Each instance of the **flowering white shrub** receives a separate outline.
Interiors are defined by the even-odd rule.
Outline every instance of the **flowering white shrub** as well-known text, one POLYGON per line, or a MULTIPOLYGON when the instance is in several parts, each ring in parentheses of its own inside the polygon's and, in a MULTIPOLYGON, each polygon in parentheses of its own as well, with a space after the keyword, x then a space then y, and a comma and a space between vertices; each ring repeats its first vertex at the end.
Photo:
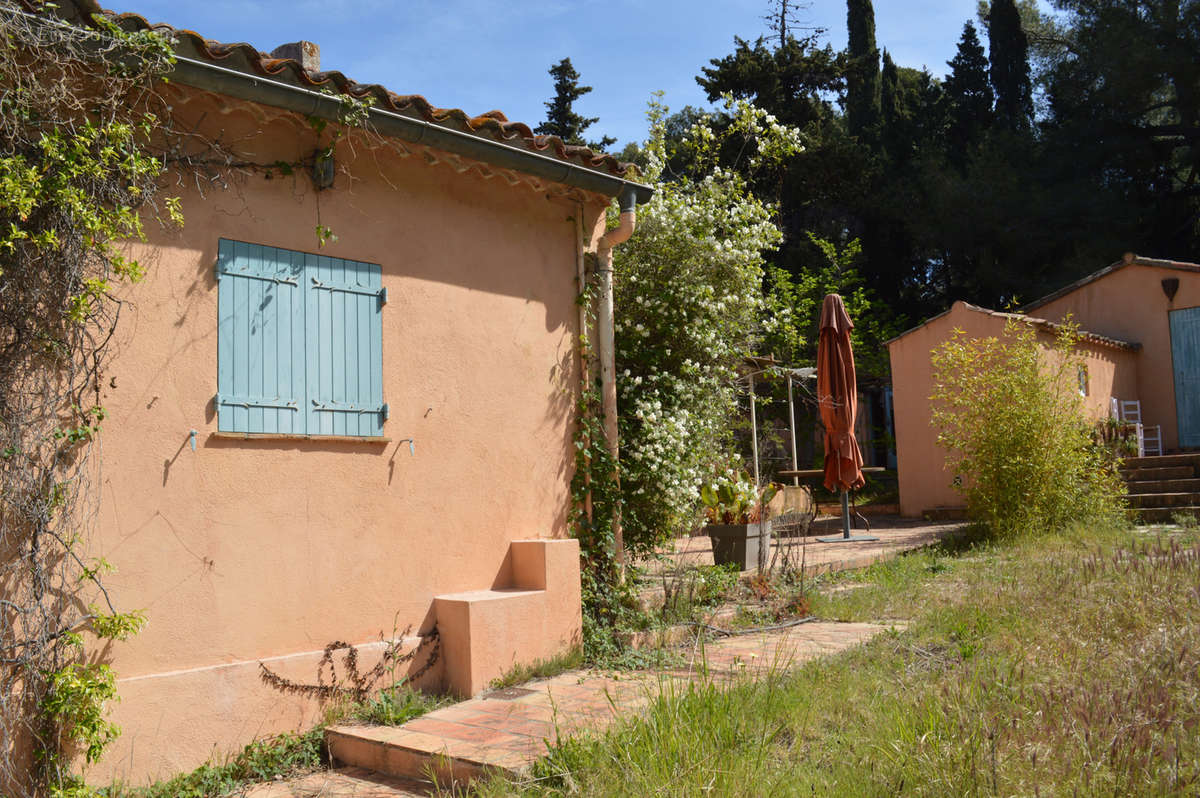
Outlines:
POLYGON ((646 550, 664 537, 691 529, 700 520, 699 487, 722 478, 734 482, 742 467, 733 443, 730 424, 737 412, 736 372, 743 358, 754 350, 763 317, 764 254, 779 245, 783 235, 774 222, 774 206, 752 195, 744 175, 800 151, 800 133, 753 106, 726 98, 726 113, 718 124, 707 115, 693 126, 680 146, 687 148, 693 176, 664 176, 667 150, 664 121, 668 110, 656 101, 650 107, 651 136, 646 145, 648 179, 656 184, 656 195, 639 209, 637 234, 615 252, 616 333, 625 542, 632 550, 646 550), (722 167, 717 158, 729 142, 737 142, 745 162, 737 171, 722 167))

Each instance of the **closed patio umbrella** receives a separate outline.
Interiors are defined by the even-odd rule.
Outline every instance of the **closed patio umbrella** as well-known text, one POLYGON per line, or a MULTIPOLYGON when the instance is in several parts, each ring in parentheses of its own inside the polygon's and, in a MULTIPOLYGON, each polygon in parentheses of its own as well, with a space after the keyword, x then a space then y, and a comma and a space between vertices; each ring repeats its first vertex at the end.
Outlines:
POLYGON ((823 542, 854 540, 878 540, 871 536, 851 536, 848 491, 861 487, 865 481, 862 472, 862 457, 854 432, 857 404, 856 376, 850 332, 854 325, 846 311, 841 296, 830 293, 824 298, 821 311, 817 362, 817 396, 820 415, 825 429, 824 483, 827 489, 841 492, 843 531, 842 537, 820 538, 823 542))

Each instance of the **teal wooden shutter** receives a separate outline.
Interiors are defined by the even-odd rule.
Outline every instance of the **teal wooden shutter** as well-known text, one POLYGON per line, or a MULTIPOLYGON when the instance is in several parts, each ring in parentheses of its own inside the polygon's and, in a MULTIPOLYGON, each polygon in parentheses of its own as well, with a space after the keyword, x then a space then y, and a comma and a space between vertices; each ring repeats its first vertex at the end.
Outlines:
POLYGON ((311 254, 305 264, 306 308, 309 320, 307 332, 308 401, 306 407, 311 434, 350 436, 381 436, 386 410, 382 396, 382 307, 386 297, 381 284, 381 271, 378 265, 311 254))
POLYGON ((303 369, 303 332, 305 324, 301 265, 293 257, 298 253, 223 239, 219 243, 217 270, 218 290, 218 393, 216 399, 219 431, 258 433, 304 434, 306 423, 303 407, 305 376, 303 369))
POLYGON ((221 239, 218 254, 218 429, 229 432, 356 436, 381 436, 387 411, 382 399, 382 306, 386 298, 379 265, 334 258, 221 239))
POLYGON ((1170 311, 1169 315, 1178 428, 1179 448, 1200 448, 1200 307, 1170 311))

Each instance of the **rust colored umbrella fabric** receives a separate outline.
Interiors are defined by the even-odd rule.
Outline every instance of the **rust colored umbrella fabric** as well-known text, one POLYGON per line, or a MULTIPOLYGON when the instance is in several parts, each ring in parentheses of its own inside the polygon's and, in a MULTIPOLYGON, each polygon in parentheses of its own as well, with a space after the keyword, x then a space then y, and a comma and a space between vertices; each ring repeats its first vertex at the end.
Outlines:
POLYGON ((857 408, 856 376, 850 332, 854 325, 847 314, 841 297, 836 294, 825 295, 822 305, 817 360, 817 396, 821 418, 826 430, 825 441, 824 486, 833 492, 857 489, 864 484, 861 453, 854 434, 854 424, 857 408))

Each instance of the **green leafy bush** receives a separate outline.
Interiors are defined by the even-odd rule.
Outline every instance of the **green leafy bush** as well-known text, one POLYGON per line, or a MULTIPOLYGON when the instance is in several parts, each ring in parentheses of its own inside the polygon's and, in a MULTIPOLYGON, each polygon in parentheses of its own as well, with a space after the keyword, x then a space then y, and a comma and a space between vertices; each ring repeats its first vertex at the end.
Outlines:
POLYGON ((1084 361, 1076 348, 1077 330, 1071 323, 1063 326, 1052 345, 1041 343, 1033 326, 1015 318, 1007 323, 1003 337, 969 338, 960 330, 931 354, 934 372, 933 423, 938 429, 938 443, 948 450, 947 463, 973 517, 1000 534, 1060 530, 1074 521, 1109 524, 1123 521, 1123 487, 1116 471, 1117 460, 1093 439, 1094 422, 1087 417, 1076 379, 1084 361))
POLYGON ((621 453, 621 495, 625 545, 634 554, 646 553, 664 538, 685 532, 701 521, 700 486, 723 479, 733 480, 742 466, 730 427, 738 415, 737 374, 745 356, 755 351, 763 333, 765 256, 782 241, 774 205, 755 195, 745 173, 753 174, 802 151, 800 133, 753 106, 727 97, 723 115, 701 117, 678 143, 667 141, 667 109, 657 102, 650 103, 651 136, 644 149, 647 179, 655 184, 655 196, 639 209, 637 234, 615 252, 616 335, 621 453), (683 154, 693 166, 685 176, 665 173, 666 163, 683 154), (723 165, 720 154, 730 148, 742 154, 734 168, 723 165))

